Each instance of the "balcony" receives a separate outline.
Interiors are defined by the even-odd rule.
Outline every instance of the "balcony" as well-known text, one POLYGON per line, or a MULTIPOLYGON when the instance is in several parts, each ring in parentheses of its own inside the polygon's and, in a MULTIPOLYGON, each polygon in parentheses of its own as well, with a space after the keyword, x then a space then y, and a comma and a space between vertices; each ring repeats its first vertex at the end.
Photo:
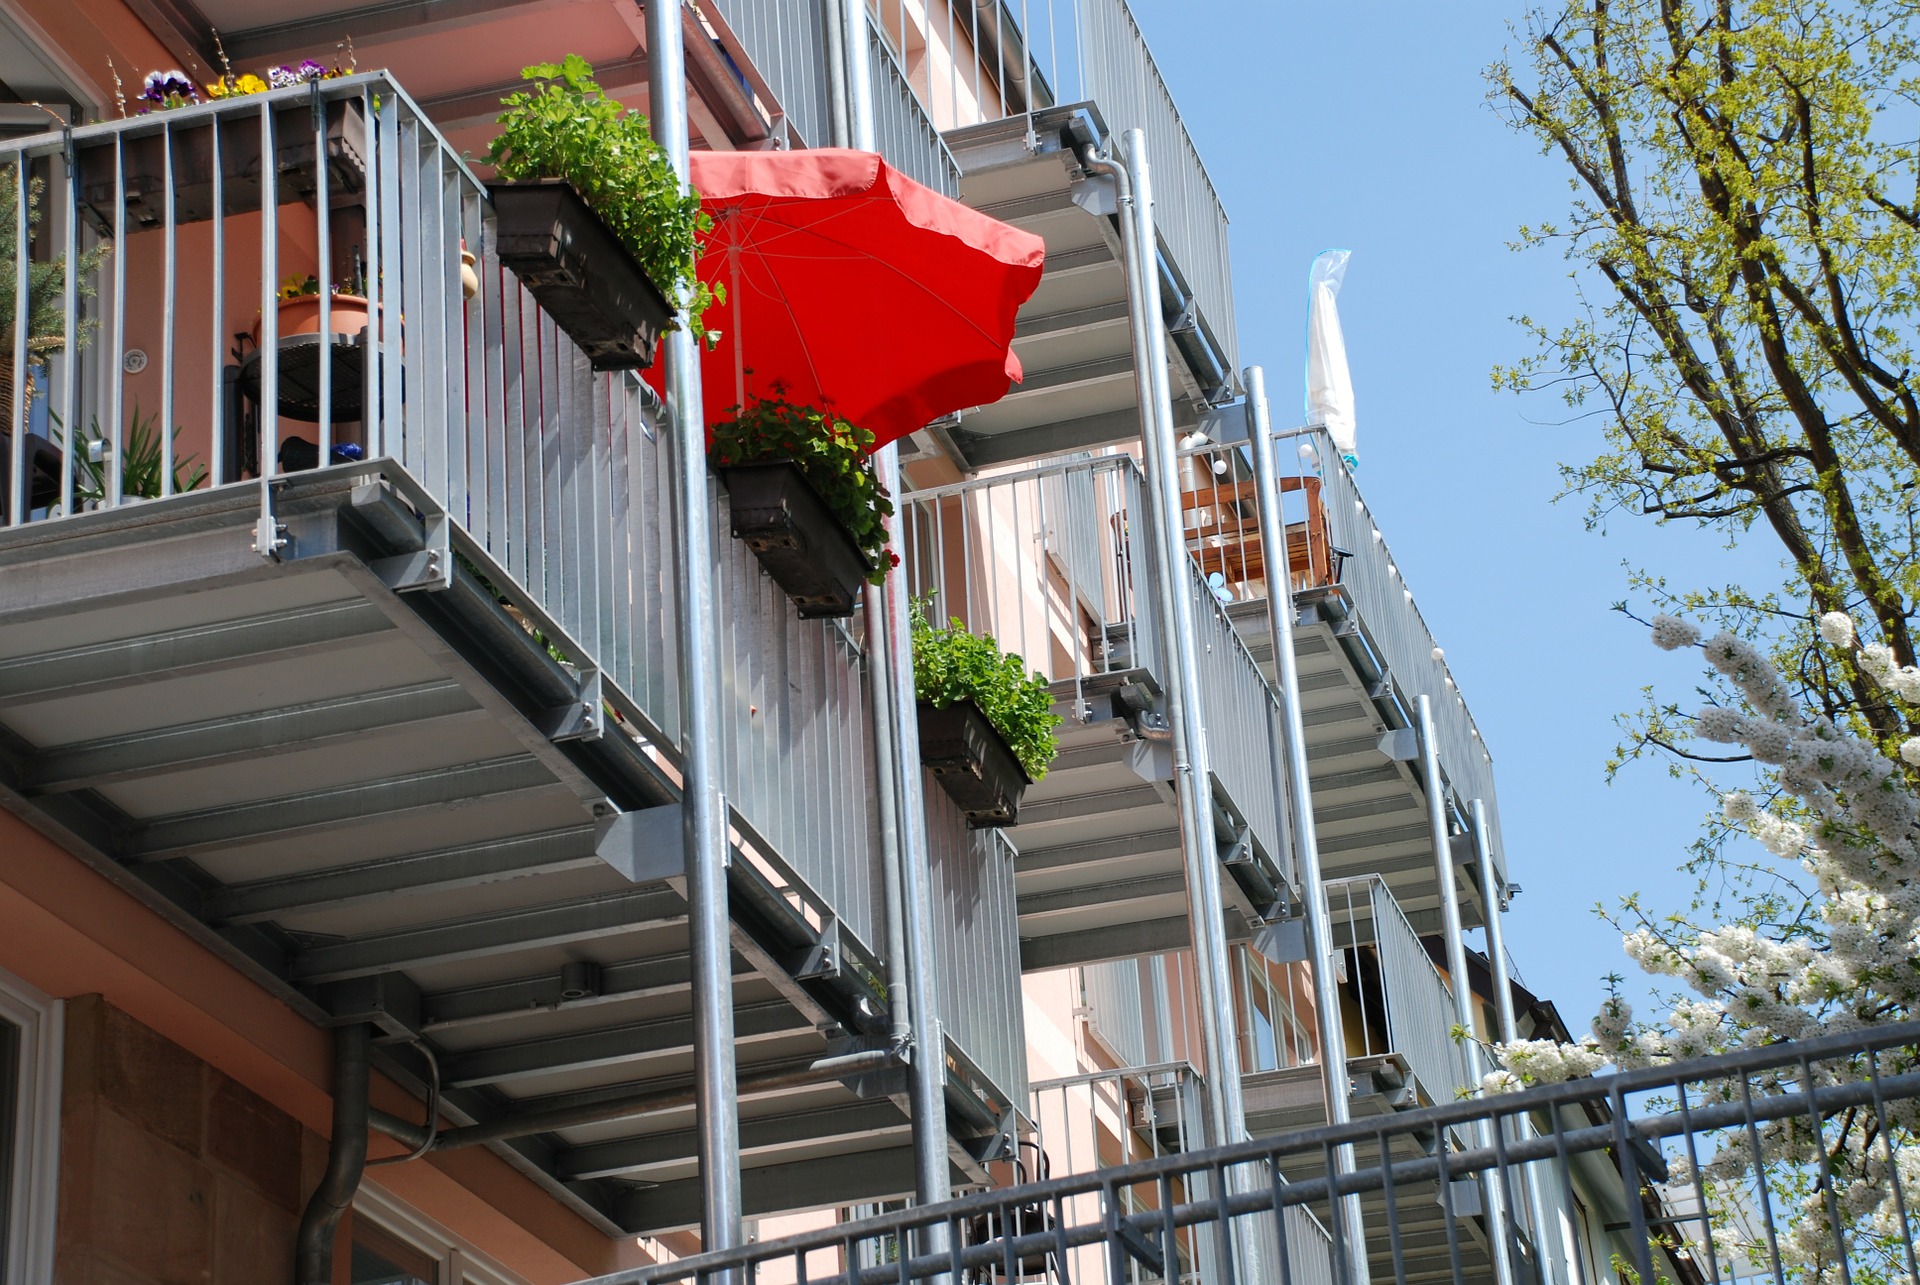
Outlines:
MULTIPOLYGON (((1464 700, 1349 470, 1322 432, 1279 434, 1280 492, 1290 584, 1298 612, 1295 642, 1319 851, 1327 880, 1372 874, 1384 877, 1401 907, 1423 935, 1441 930, 1437 884, 1415 729, 1418 696, 1430 696, 1463 921, 1468 928, 1482 924, 1486 899, 1468 831, 1472 799, 1486 804, 1495 868, 1505 870, 1491 760, 1464 700)), ((1270 582, 1251 467, 1244 446, 1204 444, 1184 450, 1183 505, 1187 544, 1231 621, 1269 679, 1274 671, 1266 602, 1270 582)), ((1214 427, 1223 440, 1234 437, 1224 416, 1214 427)))
MULTIPOLYGON (((1052 683, 1061 752, 1045 779, 1028 791, 1014 839, 1022 963, 1031 971, 1184 948, 1190 939, 1169 737, 1162 712, 1164 661, 1144 534, 1147 512, 1144 481, 1131 456, 1074 459, 903 495, 900 504, 907 582, 916 596, 932 595, 935 616, 958 618, 974 631, 991 633, 1052 683)), ((1275 696, 1194 562, 1177 590, 1191 597, 1200 638, 1200 705, 1211 749, 1215 834, 1230 918, 1243 929, 1279 901, 1290 882, 1275 696)))
MULTIPOLYGON (((984 72, 972 86, 937 83, 926 58, 907 77, 943 133, 959 170, 959 197, 972 206, 1043 237, 1048 251, 1043 283, 1021 311, 1015 346, 1027 376, 1006 398, 935 429, 951 459, 969 470, 1136 440, 1140 431, 1128 327, 1127 289, 1110 186, 1083 174, 1074 150, 1081 142, 1113 147, 1129 128, 1142 128, 1156 181, 1157 274, 1172 358, 1175 423, 1190 428, 1232 393, 1237 362, 1226 214, 1204 165, 1125 0, 1054 0, 1036 6, 973 5, 959 18, 962 32, 981 49, 984 72)), ((900 0, 877 0, 883 26, 908 33, 913 20, 900 0)))
MULTIPOLYGON (((375 1022, 383 1073, 441 1105, 443 1145, 492 1145, 611 1236, 688 1227, 700 1214, 688 1083, 692 1038, 678 776, 681 753, 671 452, 652 395, 628 372, 598 372, 499 264, 486 192, 398 84, 376 73, 0 145, 0 182, 47 181, 33 260, 100 242, 111 250, 93 278, 63 282, 61 306, 80 322, 97 306, 97 339, 41 365, 30 396, 0 412, 10 490, 0 540, 0 788, 7 804, 316 1023, 375 1022), (282 279, 307 273, 366 282, 364 303, 334 295, 318 328, 302 335, 273 302, 282 279), (136 494, 134 407, 161 425, 153 495, 136 494), (475 252, 478 292, 462 294, 461 242, 475 252), (92 424, 95 442, 67 441, 56 425, 92 424), (190 485, 188 456, 211 476, 190 485)), ((721 540, 723 782, 736 849, 729 876, 745 1204, 748 1215, 896 1197, 913 1188, 900 1076, 774 1082, 825 1054, 884 1045, 887 1007, 868 701, 860 641, 832 622, 802 622, 741 544, 721 540)), ((937 807, 929 815, 955 1181, 986 1182, 985 1156, 1025 1097, 1009 851, 937 807)))

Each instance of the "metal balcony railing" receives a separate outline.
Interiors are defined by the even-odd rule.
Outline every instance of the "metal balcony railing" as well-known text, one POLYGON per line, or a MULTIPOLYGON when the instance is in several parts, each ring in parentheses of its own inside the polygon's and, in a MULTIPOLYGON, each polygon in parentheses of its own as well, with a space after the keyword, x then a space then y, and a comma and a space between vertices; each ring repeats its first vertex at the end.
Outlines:
POLYGON ((1215 1272, 1194 1274, 1203 1285, 1346 1285, 1350 1236, 1329 1196, 1358 1193, 1366 1209, 1364 1244, 1372 1279, 1596 1285, 1612 1281, 1911 1280, 1915 1275, 1912 1173, 1898 1158, 1910 1143, 1920 1075, 1911 1069, 1920 1023, 1908 1023, 1546 1086, 1027 1183, 800 1235, 600 1277, 596 1285, 655 1285, 660 1282, 798 1280, 820 1285, 906 1285, 921 1278, 1131 1282, 1189 1278, 1192 1237, 1213 1239, 1215 1272), (1538 1200, 1542 1235, 1486 1240, 1482 1196, 1498 1189, 1508 1209, 1538 1200), (1858 1153, 1871 1180, 1842 1191, 1829 1164, 1798 1161, 1785 1146, 1788 1127, 1830 1155, 1858 1153), (1464 1152, 1427 1145, 1447 1132, 1503 1140, 1464 1152), (1335 1157, 1342 1143, 1353 1147, 1358 1168, 1341 1175, 1335 1157), (928 1253, 924 1235, 945 1227, 950 1248, 928 1253), (1515 1142, 1512 1121, 1535 1121, 1540 1135, 1515 1142), (1294 1215, 1317 1215, 1309 1238, 1294 1215))
POLYGON ((975 4, 952 0, 867 0, 926 113, 944 130, 1022 116, 1055 105, 1093 102, 1113 136, 1135 127, 1144 129, 1155 180, 1156 228, 1170 258, 1177 285, 1198 303, 1198 320, 1226 372, 1238 370, 1227 217, 1217 191, 1126 0, 985 0, 975 4))
MULTIPOLYGON (((1420 693, 1433 697, 1436 742, 1443 773, 1460 800, 1482 799, 1491 817, 1496 860, 1504 864, 1491 760, 1467 705, 1348 467, 1322 429, 1301 429, 1275 434, 1282 475, 1277 480, 1285 525, 1289 583, 1296 594, 1337 587, 1354 609, 1359 638, 1371 658, 1368 665, 1391 679, 1391 693, 1408 724, 1420 693)), ((1183 450, 1183 507, 1187 541, 1216 596, 1226 604, 1264 599, 1269 587, 1251 467, 1244 447, 1203 444, 1183 450)))
MULTIPOLYGON (((774 96, 788 123, 790 146, 830 146, 834 140, 832 80, 829 64, 834 44, 826 24, 832 20, 828 6, 815 2, 795 4, 790 0, 715 0, 715 7, 774 96)), ((877 149, 894 167, 924 185, 949 196, 958 195, 958 169, 939 132, 922 105, 892 45, 873 21, 868 21, 868 70, 877 149)))
MULTIPOLYGON (((934 618, 958 618, 975 632, 987 632, 1049 679, 1076 712, 1087 710, 1090 685, 1103 676, 1143 670, 1162 683, 1169 677, 1159 666, 1161 624, 1156 620, 1144 534, 1148 511, 1143 477, 1131 456, 1116 455, 1063 461, 902 496, 900 525, 908 583, 915 596, 931 596, 934 618)), ((1200 701, 1218 787, 1264 851, 1285 869, 1276 697, 1195 562, 1190 559, 1182 590, 1193 597, 1199 641, 1200 701)))
POLYGON ((1341 995, 1350 1001, 1347 1035, 1349 1058, 1393 1055, 1403 1060, 1431 1104, 1451 1101, 1458 1090, 1471 1084, 1464 1050, 1451 1036, 1454 1019, 1452 991, 1380 877, 1370 876, 1327 883, 1330 920, 1336 946, 1342 951, 1346 974, 1341 995))
MULTIPOLYGON (((31 302, 52 307, 64 350, 50 353, 19 323, 8 369, 25 374, 0 412, 0 494, 7 528, 69 529, 94 511, 148 503, 158 515, 223 496, 258 496, 262 555, 291 556, 273 506, 283 480, 324 460, 339 474, 393 490, 445 537, 447 554, 574 675, 597 679, 616 726, 672 773, 682 758, 672 443, 657 423, 658 398, 630 372, 599 372, 499 262, 487 191, 398 84, 377 72, 0 143, 0 185, 12 195, 24 255, 0 265, 0 306, 24 324, 31 302), (275 298, 282 281, 310 276, 345 288, 310 299, 318 322, 297 328, 275 298), (179 433, 143 431, 154 459, 136 470, 135 409, 179 433), (463 294, 461 250, 472 251, 478 291, 463 294), (135 474, 156 479, 148 499, 135 474), (263 155, 277 181, 260 182, 263 155)), ((743 544, 723 539, 718 577, 724 789, 741 849, 808 919, 836 923, 868 961, 884 938, 867 687, 859 644, 837 623, 801 621, 743 544)), ((954 883, 939 954, 994 971, 991 986, 949 985, 946 1026, 997 1078, 1008 1102, 1024 1097, 1011 882, 978 872, 954 883)), ((728 530, 727 499, 716 496, 716 527, 728 530)))

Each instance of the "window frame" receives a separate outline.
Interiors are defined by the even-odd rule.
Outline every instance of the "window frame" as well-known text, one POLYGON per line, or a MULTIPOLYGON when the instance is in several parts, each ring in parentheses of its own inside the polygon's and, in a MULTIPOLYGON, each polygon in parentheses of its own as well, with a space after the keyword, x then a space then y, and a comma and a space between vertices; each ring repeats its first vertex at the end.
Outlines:
POLYGON ((430 1259, 437 1266, 433 1285, 529 1285, 524 1279, 491 1263, 477 1249, 416 1212, 396 1198, 370 1182, 363 1182, 354 1198, 352 1212, 354 1221, 364 1220, 371 1227, 430 1259))
POLYGON ((19 1029, 18 1059, 11 1153, 4 1158, 11 1171, 6 1210, 6 1261, 0 1265, 0 1280, 7 1285, 36 1285, 53 1277, 58 1196, 61 1086, 64 1045, 64 1004, 4 969, 0 969, 0 1018, 19 1029))

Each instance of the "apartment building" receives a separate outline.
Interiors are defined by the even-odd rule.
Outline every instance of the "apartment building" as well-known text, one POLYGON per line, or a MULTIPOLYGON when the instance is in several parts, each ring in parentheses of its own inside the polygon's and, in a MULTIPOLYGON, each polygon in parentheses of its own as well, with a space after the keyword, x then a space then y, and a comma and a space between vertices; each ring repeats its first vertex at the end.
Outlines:
MULTIPOLYGON (((567 1282, 889 1206, 1447 1101, 1478 1077, 1454 1024, 1499 1036, 1510 983, 1496 928, 1508 885, 1489 755, 1350 472, 1322 433, 1276 423, 1236 344, 1226 213, 1124 1, 727 0, 649 9, 626 0, 400 0, 371 6, 263 0, 0 0, 0 179, 15 195, 14 307, 36 266, 60 264, 69 323, 98 330, 46 357, 17 337, 0 442, 0 853, 0 1012, 6 1032, 7 1281, 277 1280, 567 1282), (864 619, 804 620, 729 530, 729 498, 687 454, 701 427, 631 371, 600 371, 501 260, 493 207, 473 168, 522 64, 583 54, 607 89, 704 151, 853 147, 1045 244, 1044 271, 1012 335, 1024 380, 901 441, 894 585, 864 619), (974 828, 917 760, 891 611, 911 593, 1018 651, 1052 683, 1061 754, 1006 828, 974 828), (141 406, 207 474, 143 498, 114 480, 77 502, 57 426, 106 423, 106 479, 141 406), (157 67, 197 78, 312 58, 349 75, 145 115, 117 105, 157 67), (264 319, 281 279, 309 272, 366 281, 358 322, 283 337, 264 319), (1463 933, 1496 930, 1473 984, 1463 933)), ((1470 1246, 1454 1273, 1492 1281, 1503 1236, 1572 1282, 1561 1217, 1439 1183, 1408 1235, 1470 1246)), ((1303 1218, 1297 1268, 1334 1272, 1320 1224, 1303 1218)), ((1223 1280, 1220 1254, 1193 1240, 1181 1273, 1223 1280)), ((1466 1127, 1426 1149, 1475 1146, 1466 1127)))

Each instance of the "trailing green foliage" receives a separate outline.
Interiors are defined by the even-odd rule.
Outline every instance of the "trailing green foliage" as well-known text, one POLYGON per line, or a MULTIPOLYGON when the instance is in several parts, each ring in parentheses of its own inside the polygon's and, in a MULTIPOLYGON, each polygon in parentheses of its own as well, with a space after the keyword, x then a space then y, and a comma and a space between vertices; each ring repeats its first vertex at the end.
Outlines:
POLYGON ((972 700, 991 726, 1003 737, 1029 778, 1038 782, 1059 750, 1053 732, 1063 720, 1052 712, 1052 698, 1046 680, 1037 673, 1029 673, 1021 656, 1003 652, 991 635, 972 635, 956 617, 944 629, 933 626, 927 617, 928 602, 914 601, 911 608, 912 650, 917 699, 941 708, 963 700, 972 700))
POLYGON ((708 463, 718 470, 738 464, 791 460, 837 519, 844 525, 872 568, 869 579, 881 584, 888 568, 899 560, 888 551, 885 519, 894 513, 894 506, 876 476, 870 454, 875 442, 874 435, 829 412, 776 399, 754 399, 711 429, 708 463))
MULTIPOLYGON (((121 496, 150 499, 161 497, 164 461, 158 415, 142 417, 137 401, 131 408, 129 423, 121 443, 121 496)), ((74 496, 77 503, 104 501, 107 497, 109 444, 96 415, 82 433, 71 454, 76 455, 80 466, 75 478, 74 496)), ((172 489, 174 493, 196 489, 207 480, 207 470, 190 454, 182 456, 176 451, 173 463, 172 489)), ((64 424, 55 413, 56 439, 65 450, 67 435, 64 424)), ((183 429, 175 425, 171 435, 176 443, 183 429)))
POLYGON ((537 89, 508 96, 497 122, 502 128, 485 157, 503 180, 565 179, 632 254, 655 284, 671 297, 682 286, 690 291, 689 325, 696 338, 711 344, 719 337, 705 328, 702 319, 707 305, 723 295, 696 280, 695 267, 698 237, 711 228, 711 220, 701 212, 698 194, 681 188, 664 151, 651 137, 647 117, 608 97, 593 78, 591 65, 580 55, 569 55, 560 63, 543 63, 523 68, 523 79, 542 82, 537 89))
MULTIPOLYGON (((29 260, 27 271, 27 350, 29 363, 63 349, 65 324, 64 292, 67 267, 64 254, 42 261, 29 260)), ((10 363, 15 346, 16 321, 14 293, 18 274, 19 234, 18 179, 14 165, 0 166, 0 299, 0 364, 10 363)), ((78 255, 74 264, 76 301, 81 304, 95 296, 95 275, 111 248, 104 245, 78 255)), ((39 223, 43 181, 34 178, 27 184, 27 225, 30 232, 39 223)), ((97 327, 97 321, 83 314, 76 321, 75 346, 84 347, 97 327)))

